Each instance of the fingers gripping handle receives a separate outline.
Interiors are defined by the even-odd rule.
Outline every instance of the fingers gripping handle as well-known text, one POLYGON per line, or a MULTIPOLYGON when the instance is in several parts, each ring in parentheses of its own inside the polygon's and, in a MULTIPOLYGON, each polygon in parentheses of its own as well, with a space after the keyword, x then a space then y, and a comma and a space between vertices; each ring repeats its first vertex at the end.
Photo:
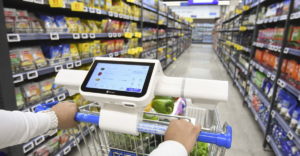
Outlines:
POLYGON ((219 133, 212 133, 201 131, 197 139, 198 142, 203 142, 208 143, 215 144, 221 147, 225 147, 225 148, 229 149, 231 148, 232 138, 232 128, 231 126, 227 126, 225 134, 219 133))

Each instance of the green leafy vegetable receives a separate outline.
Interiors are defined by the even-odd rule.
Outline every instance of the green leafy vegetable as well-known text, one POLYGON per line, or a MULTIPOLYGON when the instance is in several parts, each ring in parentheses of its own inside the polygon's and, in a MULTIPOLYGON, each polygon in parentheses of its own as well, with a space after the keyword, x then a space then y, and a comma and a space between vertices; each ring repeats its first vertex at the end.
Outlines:
MULTIPOLYGON (((206 143, 198 142, 197 152, 197 156, 208 156, 208 144, 206 143)), ((190 156, 195 156, 195 153, 196 147, 195 145, 191 153, 190 152, 190 156)))

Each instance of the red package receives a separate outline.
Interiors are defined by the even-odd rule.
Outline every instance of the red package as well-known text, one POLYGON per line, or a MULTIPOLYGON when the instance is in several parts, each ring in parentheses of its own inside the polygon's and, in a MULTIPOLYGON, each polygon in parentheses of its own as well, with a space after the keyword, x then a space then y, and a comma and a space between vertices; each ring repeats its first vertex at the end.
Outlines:
POLYGON ((120 28, 120 21, 114 21, 113 28, 112 32, 114 33, 118 33, 120 28))
POLYGON ((258 49, 256 51, 255 58, 260 61, 264 60, 263 59, 263 51, 262 51, 258 49))
MULTIPOLYGON (((281 69, 282 73, 286 73, 287 64, 288 60, 287 59, 283 59, 282 69, 281 67, 281 69)), ((298 67, 298 66, 297 65, 297 67, 298 67)))
POLYGON ((124 20, 122 23, 121 21, 119 28, 119 32, 122 33, 124 32, 124 28, 126 23, 124 20))
POLYGON ((287 64, 286 73, 287 71, 288 76, 294 79, 297 79, 297 74, 298 76, 296 68, 298 65, 298 63, 294 60, 289 60, 287 64))

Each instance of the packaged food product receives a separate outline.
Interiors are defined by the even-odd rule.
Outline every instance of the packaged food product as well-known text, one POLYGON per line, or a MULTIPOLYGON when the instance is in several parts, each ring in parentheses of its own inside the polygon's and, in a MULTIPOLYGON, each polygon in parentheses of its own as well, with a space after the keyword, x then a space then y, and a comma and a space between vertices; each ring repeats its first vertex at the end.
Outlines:
POLYGON ((65 17, 67 26, 70 28, 70 32, 73 33, 78 33, 78 28, 75 20, 73 19, 75 18, 69 17, 65 17))
POLYGON ((112 32, 116 33, 119 32, 119 31, 120 27, 119 29, 120 25, 120 21, 116 21, 116 19, 113 23, 113 28, 112 32))
POLYGON ((42 68, 46 66, 47 66, 47 62, 42 51, 41 47, 39 46, 33 46, 35 47, 30 47, 32 48, 34 61, 37 67, 38 68, 42 68))
POLYGON ((100 43, 101 55, 107 54, 107 48, 108 44, 106 42, 104 43, 102 42, 100 43))
POLYGON ((287 66, 286 71, 288 76, 294 79, 297 79, 297 75, 298 76, 296 68, 298 64, 297 61, 293 60, 289 60, 287 63, 287 66))
POLYGON ((93 53, 94 57, 103 55, 101 53, 100 40, 95 40, 93 41, 94 47, 94 55, 93 53))
POLYGON ((291 121, 289 126, 293 129, 296 129, 300 118, 300 107, 299 104, 293 112, 291 121))
POLYGON ((78 50, 76 44, 70 44, 70 52, 73 60, 79 60, 80 58, 78 50))
POLYGON ((90 28, 92 33, 98 33, 99 31, 98 27, 97 26, 95 21, 91 20, 87 20, 87 22, 90 28))
POLYGON ((114 26, 115 20, 108 19, 106 30, 106 33, 112 33, 114 29, 114 26))
POLYGON ((297 99, 291 94, 288 92, 282 90, 284 89, 281 89, 278 95, 278 96, 282 96, 279 98, 282 99, 278 101, 277 107, 280 107, 281 104, 281 108, 279 114, 284 117, 287 121, 290 117, 289 110, 294 110, 297 105, 297 99))
POLYGON ((95 46, 93 40, 92 42, 89 42, 89 49, 90 57, 96 57, 94 56, 94 52, 95 46))
POLYGON ((41 101, 40 92, 40 88, 39 83, 32 82, 34 83, 30 83, 22 85, 22 88, 24 92, 23 94, 25 97, 25 102, 30 105, 32 104, 36 104, 37 102, 41 101))
POLYGON ((20 110, 22 110, 24 107, 25 102, 21 91, 20 87, 15 87, 15 93, 17 105, 17 109, 20 110))
POLYGON ((42 33, 44 32, 43 28, 38 20, 38 18, 32 13, 28 13, 30 23, 31 27, 33 33, 42 33))
POLYGON ((79 53, 81 58, 89 58, 90 50, 90 44, 87 42, 83 43, 78 43, 77 45, 79 53))
POLYGON ((59 130, 57 133, 57 134, 59 137, 59 142, 60 148, 64 147, 64 146, 68 141, 68 139, 69 141, 71 137, 68 135, 67 130, 59 130))
POLYGON ((300 0, 294 0, 294 12, 296 12, 300 11, 300 0))
POLYGON ((112 8, 112 1, 110 0, 105 0, 104 9, 107 11, 112 11, 111 6, 112 8))
POLYGON ((108 19, 103 19, 101 23, 101 28, 100 26, 101 32, 102 33, 106 33, 107 31, 107 29, 106 29, 108 25, 108 19))
POLYGON ((35 69, 34 61, 33 56, 32 49, 30 48, 16 48, 18 49, 14 49, 9 52, 12 54, 17 54, 18 52, 20 59, 20 66, 22 71, 26 71, 35 69))
POLYGON ((59 136, 57 136, 53 138, 48 141, 47 143, 49 154, 55 153, 59 148, 59 136))
POLYGON ((84 29, 84 27, 81 22, 80 18, 74 17, 73 20, 74 18, 74 22, 75 22, 77 27, 78 33, 83 33, 87 30, 84 29))
POLYGON ((49 152, 47 143, 45 143, 40 146, 37 147, 39 148, 34 149, 33 152, 32 152, 28 155, 26 156, 46 156, 50 155, 50 150, 49 152))
POLYGON ((18 51, 14 50, 10 50, 10 58, 12 70, 13 74, 20 72, 20 53, 18 51))
POLYGON ((65 87, 61 85, 57 85, 55 82, 55 76, 52 76, 52 86, 53 94, 55 95, 66 90, 66 88, 65 87))
POLYGON ((39 20, 43 28, 57 28, 57 26, 55 22, 55 18, 54 16, 50 16, 41 14, 39 14, 39 20))
POLYGON ((40 87, 41 91, 41 96, 42 100, 45 100, 51 97, 52 95, 53 80, 51 77, 50 79, 46 79, 39 82, 40 87))

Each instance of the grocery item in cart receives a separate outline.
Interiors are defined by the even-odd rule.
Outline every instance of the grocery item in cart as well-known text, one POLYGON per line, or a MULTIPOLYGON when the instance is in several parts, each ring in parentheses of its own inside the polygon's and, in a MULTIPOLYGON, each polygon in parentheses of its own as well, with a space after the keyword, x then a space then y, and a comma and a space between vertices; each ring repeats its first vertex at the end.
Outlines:
POLYGON ((15 87, 15 93, 17 105, 17 109, 20 110, 22 110, 24 106, 25 102, 22 94, 21 89, 20 87, 15 87))
POLYGON ((40 88, 39 83, 33 82, 31 83, 29 83, 22 85, 22 88, 23 94, 25 98, 25 102, 30 105, 32 104, 36 104, 37 102, 41 101, 40 90, 40 88))
POLYGON ((156 99, 152 100, 152 108, 158 113, 167 114, 171 114, 173 112, 174 106, 174 101, 170 99, 156 99))
POLYGON ((39 82, 41 91, 41 96, 42 100, 45 100, 51 97, 52 95, 53 79, 49 78, 50 79, 46 79, 39 82))

